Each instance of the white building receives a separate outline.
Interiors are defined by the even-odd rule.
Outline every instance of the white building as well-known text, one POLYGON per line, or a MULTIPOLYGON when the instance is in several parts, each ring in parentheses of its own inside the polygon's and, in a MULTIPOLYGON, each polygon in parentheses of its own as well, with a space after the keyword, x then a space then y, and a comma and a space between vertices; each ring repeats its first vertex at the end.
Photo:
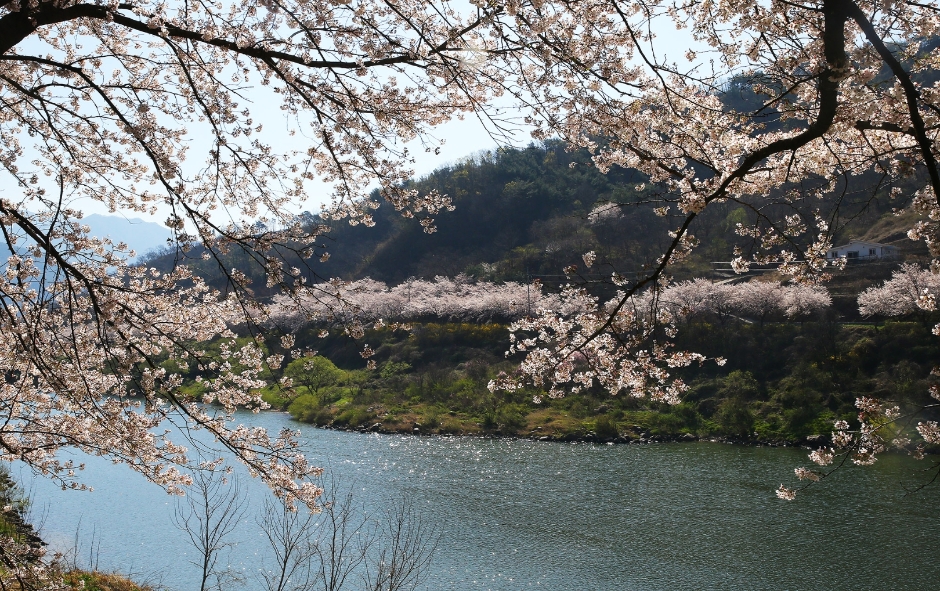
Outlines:
POLYGON ((897 258, 900 254, 897 247, 873 242, 869 242, 857 240, 853 240, 847 244, 831 248, 827 253, 827 259, 833 259, 843 257, 851 260, 858 259, 869 260, 889 258, 897 258))

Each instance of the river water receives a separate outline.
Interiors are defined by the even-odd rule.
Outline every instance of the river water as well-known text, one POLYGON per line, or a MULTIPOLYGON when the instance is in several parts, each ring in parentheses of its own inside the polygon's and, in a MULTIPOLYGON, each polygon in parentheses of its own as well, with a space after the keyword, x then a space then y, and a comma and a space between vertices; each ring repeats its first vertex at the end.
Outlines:
MULTIPOLYGON (((781 482, 793 484, 793 467, 807 464, 806 450, 746 447, 714 443, 623 445, 564 444, 533 441, 369 435, 322 430, 292 422, 285 414, 271 412, 245 418, 275 431, 285 426, 302 430, 313 458, 326 467, 366 505, 375 509, 404 496, 442 533, 425 589, 446 591, 747 589, 936 589, 939 580, 940 483, 909 495, 905 490, 926 478, 914 472, 929 466, 900 457, 883 457, 874 467, 846 469, 800 495, 795 502, 778 501, 773 491, 781 482)), ((62 492, 48 481, 21 474, 33 496, 36 515, 44 522, 42 534, 54 548, 78 547, 78 561, 131 574, 170 589, 185 591, 198 586, 191 546, 171 520, 175 500, 128 469, 88 457, 83 480, 96 487, 94 492, 62 492)), ((248 485, 250 506, 229 561, 245 577, 248 589, 259 588, 254 575, 264 552, 251 512, 261 507, 265 488, 253 480, 248 485)))

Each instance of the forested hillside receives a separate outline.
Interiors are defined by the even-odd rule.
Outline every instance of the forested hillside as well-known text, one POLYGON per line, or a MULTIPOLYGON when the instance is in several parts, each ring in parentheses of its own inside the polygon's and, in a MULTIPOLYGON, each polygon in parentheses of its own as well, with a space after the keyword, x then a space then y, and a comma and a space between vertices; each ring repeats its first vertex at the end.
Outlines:
MULTIPOLYGON (((597 257, 593 276, 607 276, 614 270, 627 276, 654 262, 667 242, 674 222, 669 211, 659 215, 643 205, 655 191, 638 172, 614 168, 602 175, 584 151, 569 152, 557 141, 520 149, 500 149, 479 154, 440 169, 408 185, 422 194, 435 190, 452 198, 455 210, 441 212, 436 218, 437 231, 429 235, 415 220, 401 218, 387 202, 373 211, 374 227, 352 226, 342 220, 330 221, 308 212, 300 215, 304 223, 330 226, 323 243, 329 259, 301 261, 294 253, 284 253, 285 263, 299 268, 311 283, 335 277, 351 280, 367 277, 395 285, 410 277, 427 278, 465 274, 487 281, 521 281, 538 277, 547 288, 565 280, 561 269, 581 262, 582 253, 595 250, 597 257)), ((897 245, 905 256, 920 256, 922 248, 906 238, 907 216, 897 217, 891 212, 906 205, 890 198, 890 185, 872 193, 880 179, 875 172, 848 180, 834 191, 806 203, 790 202, 788 195, 768 195, 761 213, 730 202, 707 208, 696 221, 692 232, 701 243, 689 259, 672 271, 678 279, 705 275, 722 266, 714 263, 730 260, 735 245, 747 252, 753 239, 736 233, 737 226, 752 227, 758 214, 767 215, 767 210, 785 208, 811 219, 814 211, 830 211, 838 204, 840 217, 832 219, 836 243, 857 237, 897 245)), ((145 263, 163 269, 177 263, 192 265, 222 284, 215 261, 202 261, 199 247, 187 253, 156 252, 145 263)), ((263 272, 236 249, 223 256, 224 263, 246 273, 254 282, 254 289, 264 293, 263 272)))
MULTIPOLYGON (((501 372, 512 373, 520 359, 503 356, 510 344, 506 320, 517 317, 525 300, 537 301, 565 279, 561 268, 575 263, 583 269, 582 254, 594 250, 598 259, 585 278, 637 271, 654 260, 668 234, 670 219, 639 206, 651 191, 636 174, 617 169, 601 175, 584 152, 569 153, 558 143, 482 153, 415 181, 411 187, 425 193, 434 190, 452 197, 456 209, 437 216, 438 232, 427 235, 414 220, 402 219, 387 204, 374 211, 375 228, 333 222, 328 242, 329 260, 309 263, 318 276, 358 280, 367 276, 383 283, 353 283, 350 299, 364 315, 412 321, 410 332, 385 328, 367 331, 358 342, 337 329, 324 338, 321 325, 291 320, 296 349, 318 354, 297 359, 267 376, 273 384, 290 378, 290 387, 272 386, 265 393, 266 400, 305 421, 333 427, 428 433, 494 433, 556 438, 620 439, 724 436, 739 440, 791 442, 829 431, 833 419, 852 417, 856 396, 884 397, 910 409, 925 395, 931 366, 940 359, 940 348, 927 329, 929 315, 886 326, 845 324, 859 319, 857 298, 861 291, 888 278, 901 260, 851 264, 828 284, 833 303, 805 313, 729 309, 693 314, 677 301, 676 317, 682 317, 677 348, 728 358, 727 366, 694 366, 680 372, 691 387, 677 407, 627 397, 611 397, 598 388, 537 404, 538 389, 492 393, 486 385, 501 372), (479 312, 451 310, 476 290, 502 302, 479 312), (364 369, 362 342, 370 343, 375 370, 364 369), (542 291, 526 291, 527 279, 540 279, 542 291), (462 274, 459 280, 420 281, 462 274)), ((813 204, 825 209, 838 201, 846 217, 832 220, 838 229, 834 243, 860 237, 899 246, 903 260, 919 260, 923 255, 903 232, 910 214, 893 215, 903 204, 890 199, 888 186, 873 196, 860 190, 824 195, 813 204)), ((706 210, 696 230, 702 246, 674 272, 676 282, 693 277, 723 278, 733 247, 747 249, 751 238, 736 233, 736 224, 751 225, 753 212, 730 202, 706 210)), ((767 207, 782 207, 783 197, 767 196, 767 207)), ((852 184, 878 185, 873 174, 852 184)), ((267 350, 281 351, 273 332, 267 350)), ((326 223, 317 216, 306 215, 307 223, 326 223)))
MULTIPOLYGON (((724 437, 739 441, 794 443, 815 436, 818 444, 825 440, 835 419, 853 420, 857 412, 853 401, 860 396, 883 400, 906 411, 923 404, 929 384, 930 367, 940 359, 940 344, 923 322, 889 322, 882 325, 845 324, 823 319, 803 323, 775 322, 764 325, 735 321, 720 323, 703 318, 683 326, 676 346, 728 359, 726 366, 707 364, 680 371, 690 387, 678 405, 655 403, 627 395, 611 396, 599 387, 551 400, 538 390, 492 391, 486 385, 501 372, 513 372, 518 360, 502 356, 509 336, 505 324, 423 323, 406 332, 387 330, 368 331, 364 338, 375 348, 376 371, 364 370, 355 343, 339 334, 320 339, 312 330, 298 333, 298 342, 318 345, 319 355, 292 361, 283 374, 293 380, 291 388, 274 386, 265 391, 265 400, 289 411, 298 419, 320 425, 364 430, 453 434, 494 434, 567 439, 623 440, 724 437)), ((899 425, 898 434, 913 427, 899 425)))

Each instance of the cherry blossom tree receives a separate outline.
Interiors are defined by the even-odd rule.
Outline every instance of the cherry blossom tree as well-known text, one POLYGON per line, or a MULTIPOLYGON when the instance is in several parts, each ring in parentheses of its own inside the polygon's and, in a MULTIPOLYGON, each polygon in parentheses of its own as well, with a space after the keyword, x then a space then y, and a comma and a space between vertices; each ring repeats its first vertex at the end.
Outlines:
MULTIPOLYGON (((751 223, 738 225, 738 233, 751 242, 734 250, 733 269, 744 272, 752 264, 776 264, 781 272, 804 284, 820 281, 846 261, 825 259, 840 222, 839 206, 823 211, 818 197, 868 189, 889 193, 923 215, 908 235, 925 240, 933 256, 940 256, 940 171, 937 166, 940 107, 933 74, 940 58, 931 48, 940 26, 940 8, 935 3, 840 0, 745 2, 597 2, 508 2, 505 33, 527 51, 513 54, 526 74, 516 95, 528 106, 537 137, 560 136, 572 145, 589 150, 601 171, 620 165, 645 174, 647 203, 674 223, 667 248, 636 279, 615 273, 610 280, 621 289, 613 300, 584 298, 581 285, 572 286, 568 297, 592 308, 572 316, 542 314, 536 322, 519 323, 515 351, 526 352, 522 370, 531 382, 552 384, 554 393, 599 384, 616 393, 624 389, 674 401, 684 386, 669 376, 669 369, 702 359, 669 347, 674 317, 667 311, 638 314, 638 297, 657 302, 670 267, 684 260, 697 244, 694 233, 714 204, 733 202, 749 214, 751 223), (689 49, 659 44, 655 34, 668 24, 688 31, 699 45, 689 49), (732 76, 735 91, 747 90, 754 102, 723 103, 732 76), (857 187, 861 175, 874 175, 876 182, 857 187), (659 332, 648 326, 651 317, 666 329, 659 332)), ((872 427, 865 413, 860 428, 872 427)))
POLYGON ((752 316, 763 322, 767 317, 779 312, 791 319, 803 319, 831 306, 831 298, 827 290, 821 286, 797 284, 793 285, 781 285, 775 282, 763 282, 753 281, 735 284, 717 283, 704 279, 696 279, 675 284, 666 288, 661 295, 659 305, 669 310, 671 315, 689 321, 698 316, 714 314, 722 318, 733 315, 752 316))
POLYGON ((248 288, 248 267, 232 268, 229 255, 238 254, 265 272, 269 287, 291 290, 299 285, 301 270, 284 268, 284 253, 298 253, 306 260, 326 259, 322 225, 304 224, 298 216, 315 179, 333 186, 333 197, 324 218, 371 225, 369 187, 377 183, 391 206, 433 231, 435 214, 451 206, 446 196, 405 192, 400 184, 411 176, 408 141, 435 151, 440 145, 428 132, 434 125, 469 112, 489 122, 494 135, 502 130, 487 104, 503 90, 489 65, 475 61, 501 7, 467 7, 462 15, 446 4, 420 1, 336 0, 205 3, 200 1, 0 0, 0 169, 5 177, 0 205, 3 239, 8 253, 0 277, 0 367, 7 378, 0 386, 0 460, 19 460, 69 486, 82 488, 77 466, 60 459, 59 449, 72 447, 123 462, 173 493, 191 481, 185 470, 194 440, 172 435, 172 422, 183 432, 205 429, 282 495, 314 503, 319 490, 305 479, 317 470, 298 453, 294 433, 271 434, 230 422, 237 406, 264 407, 252 392, 262 368, 283 362, 254 342, 236 342, 232 327, 263 314, 264 305, 248 288), (90 202, 114 212, 165 216, 180 265, 166 274, 127 265, 128 247, 92 236, 80 218, 90 202), (183 264, 194 246, 229 279, 223 291, 210 288, 183 264), (189 398, 180 391, 180 373, 197 370, 206 395, 189 398), (209 355, 198 343, 221 338, 221 355, 209 355))
POLYGON ((821 286, 816 286, 797 284, 785 287, 782 305, 784 313, 788 318, 801 320, 823 311, 832 305, 832 300, 828 290, 821 286))
POLYGON ((895 317, 936 310, 935 297, 940 291, 940 275, 914 264, 907 263, 903 265, 892 274, 892 278, 879 287, 870 287, 860 294, 858 298, 859 311, 864 316, 876 316, 895 317))
POLYGON ((768 317, 783 311, 783 294, 778 284, 774 282, 750 281, 741 285, 733 292, 732 299, 734 306, 744 314, 757 319, 762 326, 768 317))
POLYGON ((706 279, 697 279, 689 281, 682 282, 667 288, 664 292, 661 299, 661 305, 668 307, 673 315, 678 318, 684 318, 688 320, 714 311, 716 306, 720 288, 714 283, 706 279))

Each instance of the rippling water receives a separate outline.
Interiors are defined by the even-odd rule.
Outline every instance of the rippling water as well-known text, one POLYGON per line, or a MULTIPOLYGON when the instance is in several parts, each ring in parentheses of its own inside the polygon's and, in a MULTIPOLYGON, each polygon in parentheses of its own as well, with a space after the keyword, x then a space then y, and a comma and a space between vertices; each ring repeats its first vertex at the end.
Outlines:
MULTIPOLYGON (((885 457, 873 468, 844 470, 790 503, 777 500, 773 491, 780 482, 792 483, 792 468, 807 464, 804 450, 742 447, 712 443, 618 446, 461 438, 438 438, 352 434, 300 426, 316 460, 325 465, 363 502, 374 507, 404 495, 443 533, 426 588, 437 590, 511 590, 844 589, 935 589, 940 581, 938 485, 907 496, 904 487, 919 482, 911 473, 927 466, 899 457, 885 457)), ((45 480, 33 480, 31 487, 38 514, 45 513, 44 537, 57 547, 69 547, 80 539, 80 561, 97 560, 101 569, 119 569, 182 591, 194 588, 197 571, 188 561, 193 552, 171 522, 174 500, 126 469, 91 457, 84 478, 97 489, 92 493, 61 492, 45 480)), ((231 562, 256 589, 254 577, 263 550, 251 517, 247 517, 231 562)), ((247 418, 270 429, 299 426, 281 413, 267 413, 247 418)), ((251 508, 261 508, 264 487, 249 482, 251 508)))

